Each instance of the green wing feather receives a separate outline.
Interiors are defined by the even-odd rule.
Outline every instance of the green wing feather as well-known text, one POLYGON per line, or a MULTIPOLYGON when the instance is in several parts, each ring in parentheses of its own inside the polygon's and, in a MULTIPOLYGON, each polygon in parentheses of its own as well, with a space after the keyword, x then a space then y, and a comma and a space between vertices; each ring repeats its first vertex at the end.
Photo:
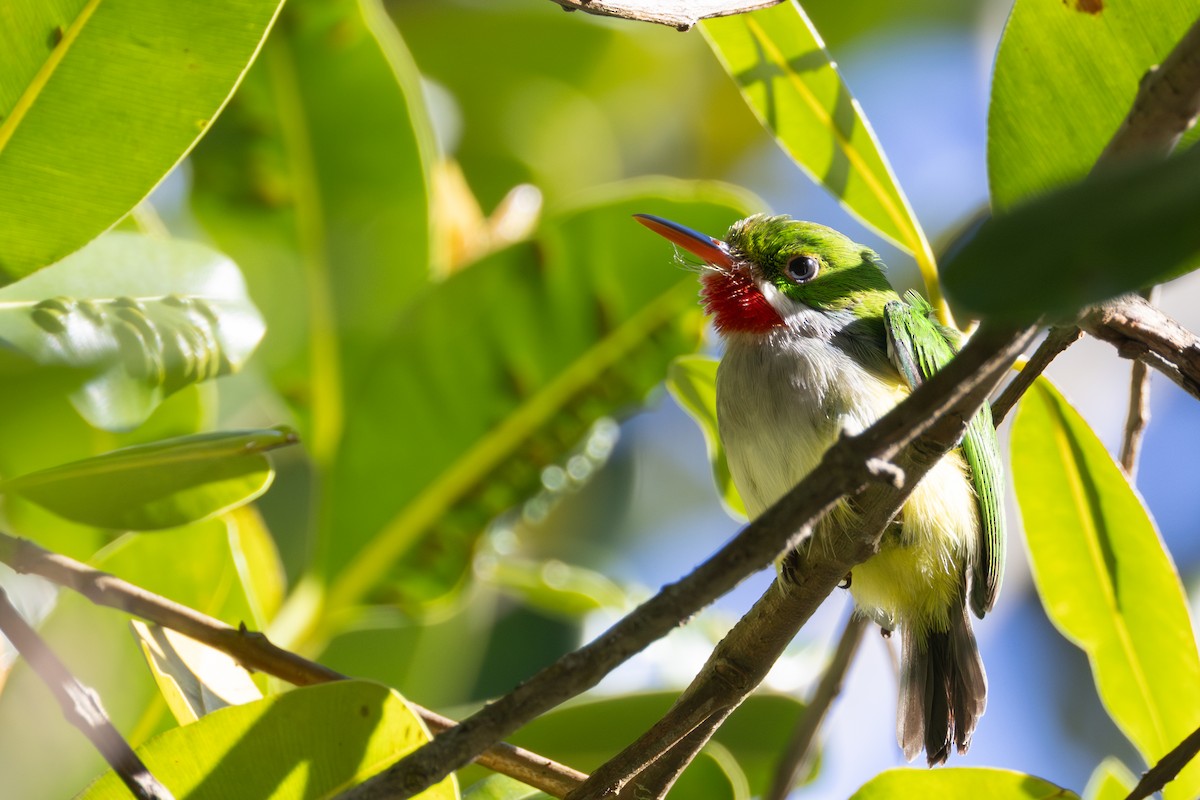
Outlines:
MULTIPOLYGON (((1005 525, 1002 507, 1004 480, 997 440, 989 407, 985 404, 968 424, 960 448, 969 467, 976 491, 981 523, 980 540, 971 576, 971 609, 981 619, 993 606, 1003 577, 1005 540, 1005 525)), ((915 388, 951 360, 961 345, 961 338, 957 331, 938 324, 934 318, 932 308, 925 299, 913 292, 908 292, 902 301, 892 301, 883 308, 889 359, 911 387, 915 388)))

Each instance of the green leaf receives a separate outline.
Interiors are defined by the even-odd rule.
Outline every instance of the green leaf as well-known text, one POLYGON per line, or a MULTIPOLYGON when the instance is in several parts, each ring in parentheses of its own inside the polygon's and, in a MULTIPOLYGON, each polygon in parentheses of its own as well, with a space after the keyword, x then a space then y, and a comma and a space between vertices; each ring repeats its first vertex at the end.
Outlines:
POLYGON ((130 428, 144 421, 164 397, 187 385, 233 372, 245 363, 264 334, 263 322, 248 298, 237 266, 218 253, 200 244, 115 232, 98 239, 52 267, 0 290, 0 341, 10 348, 0 365, 0 374, 21 374, 35 364, 51 372, 61 372, 67 385, 76 386, 71 396, 77 410, 95 426, 111 429, 130 428))
POLYGON ((619 610, 627 607, 627 596, 620 586, 603 574, 554 559, 542 560, 515 558, 508 554, 481 558, 476 568, 478 578, 492 582, 503 591, 517 596, 527 605, 554 616, 574 620, 591 612, 606 608, 619 610))
POLYGON ((1200 227, 1194 223, 1200 214, 1200 151, 1194 148, 1170 159, 1124 165, 1095 175, 1079 183, 1048 193, 985 222, 943 267, 943 281, 950 300, 973 315, 1031 322, 1041 315, 1065 316, 1095 302, 1171 279, 1194 269, 1200 261, 1200 227))
POLYGON ((470 786, 463 794, 463 800, 549 800, 550 796, 542 792, 505 775, 494 774, 470 786))
POLYGON ((935 305, 939 305, 936 266, 926 237, 900 188, 864 114, 841 77, 831 57, 800 5, 793 0, 751 13, 702 21, 700 28, 758 118, 780 145, 812 178, 833 194, 853 215, 915 257, 935 305))
POLYGON ((585 205, 547 219, 533 240, 498 252, 436 284, 398 322, 396 330, 373 357, 371 373, 358 394, 355 416, 348 418, 344 443, 332 480, 328 532, 330 573, 337 576, 329 601, 331 609, 354 605, 391 575, 389 600, 437 598, 463 579, 477 537, 491 518, 523 501, 540 487, 541 471, 570 451, 597 419, 637 406, 661 380, 671 359, 698 346, 703 324, 694 276, 671 265, 669 248, 637 227, 629 216, 644 210, 715 229, 744 215, 748 203, 742 196, 715 185, 654 180, 621 184, 585 205), (371 475, 387 475, 388 491, 380 491, 371 475))
POLYGON ((1074 792, 1028 774, 993 768, 946 768, 931 770, 902 768, 885 771, 866 783, 852 796, 851 800, 895 800, 899 798, 971 798, 975 800, 1079 800, 1074 792))
MULTIPOLYGON (((557 709, 531 722, 511 737, 511 742, 586 772, 595 768, 633 741, 663 715, 678 696, 677 692, 664 692, 628 695, 580 703, 557 709)), ((723 751, 714 756, 718 762, 734 762, 738 769, 727 770, 725 775, 740 772, 750 795, 763 796, 768 789, 778 763, 779 753, 804 709, 803 704, 787 695, 759 693, 748 698, 716 733, 712 742, 723 751)), ((681 784, 676 793, 681 797, 693 797, 681 784)))
POLYGON ((690 355, 677 358, 670 365, 667 378, 667 388, 678 403, 699 426, 704 437, 709 459, 718 493, 726 510, 736 519, 746 520, 747 516, 745 505, 733 481, 718 432, 716 406, 716 374, 719 361, 705 356, 690 355))
MULTIPOLYGON (((1162 61, 1196 18, 1196 4, 1190 0, 1067 1, 1017 0, 1007 23, 996 58, 988 123, 988 165, 993 207, 1001 209, 1082 177, 1089 171, 1130 108, 1144 72, 1162 61)), ((1105 230, 1097 221, 1094 230, 1105 230)))
POLYGON ((176 720, 181 724, 189 724, 217 709, 259 700, 263 696, 249 672, 230 656, 173 630, 132 619, 131 626, 154 678, 176 720))
MULTIPOLYGON (((138 647, 130 640, 128 615, 96 606, 76 592, 62 592, 48 618, 38 627, 41 634, 81 681, 98 692, 113 723, 136 746, 153 734, 174 724, 138 647)), ((196 524, 167 536, 124 535, 88 562, 92 566, 235 626, 253 619, 231 554, 227 521, 222 518, 196 524)), ((5 798, 69 798, 106 767, 92 744, 64 719, 56 702, 23 660, 17 660, 0 695, 0 770, 5 798)))
MULTIPOLYGON (((1062 633, 1088 653, 1099 695, 1112 718, 1149 763, 1155 763, 1193 731, 1200 712, 1200 661, 1179 576, 1141 499, 1083 419, 1045 380, 1038 380, 1023 399, 1012 432, 1013 472, 1036 586, 1049 617, 1062 633)), ((1193 798, 1200 792, 1200 762, 1193 762, 1166 789, 1166 798, 1193 798)))
POLYGON ((1089 779, 1083 795, 1086 800, 1125 800, 1137 784, 1138 780, 1127 766, 1117 758, 1111 756, 1104 759, 1095 769, 1089 779))
POLYGON ((365 353, 392 328, 397 312, 430 277, 427 159, 432 151, 432 132, 423 107, 419 78, 401 39, 376 0, 294 0, 288 3, 279 26, 222 118, 194 155, 193 209, 212 238, 243 267, 253 296, 260 302, 273 335, 264 343, 263 358, 277 387, 301 409, 301 432, 319 464, 330 459, 341 429, 344 385, 354 385, 370 366, 365 353))
POLYGON ((127 214, 193 146, 229 98, 272 23, 282 0, 229 0, 179 3, 172 0, 16 0, 5 5, 5 24, 0 27, 0 243, 0 284, 15 280, 68 255, 127 214))
POLYGON ((274 476, 266 451, 297 442, 296 434, 282 427, 273 429, 203 434, 126 448, 0 482, 0 492, 15 493, 73 521, 112 529, 151 530, 174 527, 208 518, 251 501, 267 490, 274 476))
MULTIPOLYGON (((397 693, 377 684, 361 681, 342 681, 302 688, 259 701, 218 710, 189 725, 167 731, 137 749, 149 769, 178 797, 252 797, 276 800, 332 798, 376 773, 381 766, 400 758, 431 739, 427 729, 397 693)), ((126 800, 129 790, 111 770, 77 796, 77 800, 126 800)), ((456 800, 459 796, 453 775, 418 795, 421 800, 456 800)))

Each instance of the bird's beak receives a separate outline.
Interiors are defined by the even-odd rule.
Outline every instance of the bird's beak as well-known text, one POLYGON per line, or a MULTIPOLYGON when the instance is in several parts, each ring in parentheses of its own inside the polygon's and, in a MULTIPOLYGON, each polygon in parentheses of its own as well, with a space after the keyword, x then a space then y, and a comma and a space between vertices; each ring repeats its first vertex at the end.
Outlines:
POLYGON ((733 267, 733 261, 725 242, 703 234, 679 224, 653 215, 643 214, 633 214, 634 218, 643 225, 714 266, 728 269, 733 267))

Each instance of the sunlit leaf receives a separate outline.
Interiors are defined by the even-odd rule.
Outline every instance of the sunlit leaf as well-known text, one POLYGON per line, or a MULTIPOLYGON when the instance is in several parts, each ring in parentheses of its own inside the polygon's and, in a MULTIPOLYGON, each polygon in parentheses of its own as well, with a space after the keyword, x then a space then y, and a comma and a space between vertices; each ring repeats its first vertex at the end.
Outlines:
MULTIPOLYGON (((150 735, 175 725, 141 653, 129 634, 129 616, 111 609, 97 607, 79 594, 65 590, 39 631, 80 680, 96 691, 114 724, 136 747, 150 735)), ((221 518, 192 525, 169 536, 124 535, 90 561, 90 565, 235 626, 253 619, 231 554, 226 521, 221 518)), ((0 700, 0 770, 5 798, 70 798, 106 767, 93 745, 63 718, 57 704, 25 662, 19 660, 9 675, 0 700)))
POLYGON ((1079 800, 1074 792, 1033 776, 1013 771, 989 768, 945 768, 936 770, 912 769, 894 769, 883 772, 865 784, 852 796, 851 800, 923 800, 927 798, 969 798, 980 800, 1079 800))
POLYGON ((243 505, 231 511, 226 517, 230 530, 230 545, 241 580, 254 614, 254 627, 262 629, 268 625, 282 604, 287 587, 287 578, 275 542, 256 508, 250 505, 243 505))
POLYGON ((173 715, 180 724, 188 724, 217 709, 261 699, 262 693, 255 684, 249 672, 228 655, 170 629, 133 619, 131 626, 146 658, 149 668, 173 715))
POLYGON ((115 232, 98 239, 52 267, 0 290, 0 341, 8 346, 8 358, 0 363, 0 373, 18 374, 35 366, 61 373, 65 385, 76 386, 71 400, 92 425, 112 429, 128 428, 143 422, 164 397, 186 385, 233 372, 245 364, 264 334, 264 325, 249 297, 236 265, 217 252, 196 243, 115 232))
POLYGON ((1125 800, 1137 784, 1137 779, 1126 765, 1118 759, 1110 756, 1102 761, 1093 772, 1089 779, 1083 795, 1085 800, 1125 800))
POLYGON ((463 800, 550 800, 550 796, 542 792, 505 775, 494 774, 470 786, 463 794, 463 800))
POLYGON ((258 49, 281 4, 281 0, 221 0, 217 2, 58 0, 11 0, 6 3, 0 41, 0 283, 10 282, 64 257, 118 221, 188 152, 223 106, 258 49))
MULTIPOLYGON (((511 742, 586 772, 594 769, 626 746, 661 717, 679 695, 676 691, 621 696, 580 703, 557 709, 533 721, 512 736, 511 742)), ((781 751, 805 706, 789 696, 761 693, 750 696, 714 735, 713 742, 725 751, 714 756, 718 763, 731 756, 747 785, 749 795, 764 796, 773 777, 781 751)), ((682 782, 676 790, 680 797, 693 797, 682 782)), ((815 770, 803 779, 812 780, 815 770)), ((698 781, 691 786, 704 785, 698 781)))
POLYGON ((263 358, 277 387, 301 411, 301 432, 319 464, 330 458, 341 428, 345 386, 353 386, 370 366, 364 353, 391 329, 395 316, 430 277, 427 161, 433 148, 418 76, 401 39, 376 0, 291 0, 258 61, 224 115, 194 154, 195 186, 191 205, 207 231, 244 269, 252 294, 261 304, 272 334, 264 344, 263 358))
POLYGON ((678 403, 699 426, 703 434, 718 494, 727 510, 735 518, 745 520, 747 516, 745 505, 733 482, 717 427, 716 400, 716 376, 718 361, 709 357, 688 355, 675 359, 669 367, 667 379, 667 388, 678 403))
MULTIPOLYGON (((1191 0, 1064 0, 1060 2, 1017 0, 1011 13, 996 58, 988 123, 988 166, 993 206, 1001 209, 1079 178, 1088 172, 1130 108, 1144 72, 1162 61, 1196 18, 1197 7, 1191 0)), ((1093 221, 1094 230, 1103 231, 1103 222, 1093 221)))
MULTIPOLYGON (((189 725, 167 731, 137 749, 147 767, 178 797, 251 797, 278 800, 332 798, 376 773, 382 765, 396 760, 430 740, 428 731, 399 695, 383 686, 361 681, 341 681, 299 689, 255 702, 218 710, 189 725)), ((126 800, 129 790, 111 770, 78 796, 76 800, 126 800)), ((459 795, 453 775, 416 796, 424 800, 457 800, 459 795)))
POLYGON ((1062 317, 1090 304, 1176 277, 1200 266, 1200 227, 1194 223, 1200 215, 1200 150, 1193 149, 1164 161, 1126 164, 1039 197, 985 222, 943 267, 943 280, 949 298, 973 315, 1032 322, 1043 313, 1062 317))
POLYGON ((655 180, 619 185, 586 205, 546 218, 534 239, 493 254, 436 285, 399 320, 394 335, 376 352, 354 416, 348 419, 345 440, 332 481, 328 572, 338 576, 331 591, 330 606, 356 603, 390 576, 386 596, 392 601, 439 596, 462 581, 476 537, 492 517, 526 499, 541 486, 541 471, 570 451, 598 418, 636 407, 661 380, 671 359, 698 346, 702 321, 695 275, 678 270, 660 239, 640 230, 630 217, 639 211, 657 213, 715 230, 744 215, 747 199, 720 186, 655 180), (367 476, 387 475, 386 492, 367 476))
POLYGON ((149 530, 173 527, 202 520, 253 500, 268 488, 274 475, 266 451, 297 442, 295 434, 286 428, 204 434, 126 448, 0 482, 0 492, 17 494, 75 522, 114 529, 149 530))
MULTIPOLYGON (((1084 420, 1046 381, 1040 379, 1022 400, 1012 432, 1013 471, 1035 582, 1047 614, 1064 635, 1087 652, 1101 700, 1113 719, 1149 763, 1155 763, 1194 730, 1200 714, 1200 661, 1179 576, 1140 497, 1084 420)), ((1191 762, 1166 789, 1166 798, 1194 798, 1200 791, 1200 762, 1191 762)))
POLYGON ((932 299, 938 299, 935 263, 926 238, 891 170, 866 119, 813 26, 798 3, 791 1, 751 13, 704 21, 700 27, 755 114, 785 150, 815 181, 822 185, 859 219, 916 257, 932 299))

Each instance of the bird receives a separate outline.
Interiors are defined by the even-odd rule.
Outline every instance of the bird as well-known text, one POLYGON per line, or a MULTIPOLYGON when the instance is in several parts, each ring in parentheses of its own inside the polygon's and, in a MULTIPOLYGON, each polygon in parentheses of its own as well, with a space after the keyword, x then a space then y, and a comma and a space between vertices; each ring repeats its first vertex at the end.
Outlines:
MULTIPOLYGON (((843 434, 860 434, 952 359, 964 340, 958 330, 939 323, 930 304, 914 291, 901 296, 890 286, 880 255, 830 227, 781 215, 758 214, 734 222, 721 240, 651 214, 637 214, 636 220, 700 260, 701 299, 724 346, 716 380, 718 432, 732 478, 753 520, 819 465, 823 455, 843 434)), ((894 522, 883 534, 876 552, 845 579, 858 612, 879 625, 887 636, 899 629, 902 644, 896 736, 905 757, 912 762, 924 748, 929 766, 946 762, 953 744, 965 754, 987 702, 987 679, 966 607, 981 619, 994 607, 1002 579, 1006 530, 1002 507, 1004 479, 995 428, 986 404, 969 422, 961 442, 936 463, 914 489, 894 522)), ((859 521, 853 504, 843 500, 816 528, 809 547, 850 532, 859 521)))

